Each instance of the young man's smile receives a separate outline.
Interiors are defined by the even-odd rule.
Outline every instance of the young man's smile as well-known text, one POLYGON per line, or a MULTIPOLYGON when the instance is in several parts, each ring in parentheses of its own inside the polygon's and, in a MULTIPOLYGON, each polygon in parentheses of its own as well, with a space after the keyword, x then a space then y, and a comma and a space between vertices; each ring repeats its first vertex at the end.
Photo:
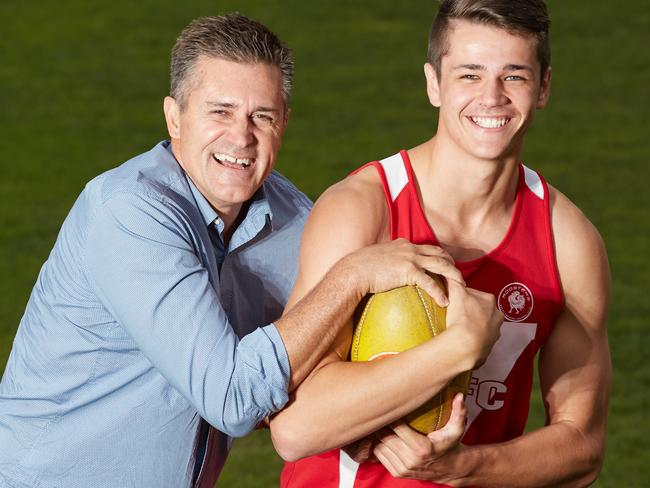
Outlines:
POLYGON ((532 119, 535 110, 544 106, 548 95, 548 73, 540 80, 540 64, 537 58, 536 39, 530 36, 505 33, 502 29, 465 21, 455 21, 448 35, 449 50, 442 60, 439 75, 429 64, 425 68, 431 104, 440 107, 439 131, 446 132, 460 153, 473 158, 493 160, 506 158, 517 153, 523 142, 523 136, 532 119))

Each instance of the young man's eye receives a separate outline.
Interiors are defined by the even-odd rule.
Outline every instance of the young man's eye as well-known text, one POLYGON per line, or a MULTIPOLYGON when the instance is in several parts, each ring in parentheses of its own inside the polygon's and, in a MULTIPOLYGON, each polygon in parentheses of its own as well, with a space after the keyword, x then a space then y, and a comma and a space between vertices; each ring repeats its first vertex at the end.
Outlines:
POLYGON ((472 74, 463 74, 462 76, 461 74, 461 79, 471 80, 475 80, 479 79, 478 75, 472 74))
POLYGON ((505 78, 506 81, 524 81, 525 79, 524 77, 517 75, 510 75, 505 78))

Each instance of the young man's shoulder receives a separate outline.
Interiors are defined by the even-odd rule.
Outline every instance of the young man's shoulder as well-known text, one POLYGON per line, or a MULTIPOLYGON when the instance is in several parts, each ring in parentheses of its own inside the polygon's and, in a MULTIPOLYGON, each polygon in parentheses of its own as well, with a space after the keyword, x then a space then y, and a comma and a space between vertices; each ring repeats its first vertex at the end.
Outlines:
POLYGON ((565 294, 571 294, 585 287, 589 287, 589 281, 607 279, 608 273, 608 265, 604 241, 596 228, 580 209, 579 207, 560 191, 549 185, 552 224, 557 264, 565 294))
POLYGON ((381 231, 387 228, 389 216, 382 182, 376 169, 370 166, 364 168, 329 187, 320 197, 314 206, 313 219, 317 221, 336 222, 339 227, 348 227, 359 233, 364 233, 369 237, 365 240, 373 243, 379 240, 378 235, 381 231))
POLYGON ((603 240, 596 228, 577 205, 572 202, 569 198, 553 186, 549 185, 549 191, 551 212, 551 216, 554 232, 555 239, 563 239, 570 237, 576 240, 576 246, 590 242, 603 240))

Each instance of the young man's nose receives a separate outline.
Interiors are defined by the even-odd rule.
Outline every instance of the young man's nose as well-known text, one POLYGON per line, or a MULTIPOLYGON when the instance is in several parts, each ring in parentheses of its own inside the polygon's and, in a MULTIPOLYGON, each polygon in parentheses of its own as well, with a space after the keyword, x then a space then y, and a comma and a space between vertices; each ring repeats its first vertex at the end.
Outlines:
POLYGON ((481 97, 480 102, 487 107, 499 106, 507 103, 508 99, 505 93, 505 88, 501 79, 490 79, 486 80, 482 88, 481 97))

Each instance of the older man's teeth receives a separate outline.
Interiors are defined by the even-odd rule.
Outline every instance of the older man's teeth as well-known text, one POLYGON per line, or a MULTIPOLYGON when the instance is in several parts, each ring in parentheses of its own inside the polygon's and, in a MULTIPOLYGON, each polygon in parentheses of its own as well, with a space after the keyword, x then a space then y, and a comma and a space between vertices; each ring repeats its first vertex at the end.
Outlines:
POLYGON ((502 127, 508 123, 510 119, 506 117, 488 117, 472 116, 471 119, 473 122, 481 127, 486 128, 493 129, 502 127))
POLYGON ((248 167, 251 163, 251 159, 247 158, 236 158, 232 156, 225 154, 220 153, 216 153, 212 155, 215 159, 221 162, 226 162, 241 165, 239 166, 248 167))

